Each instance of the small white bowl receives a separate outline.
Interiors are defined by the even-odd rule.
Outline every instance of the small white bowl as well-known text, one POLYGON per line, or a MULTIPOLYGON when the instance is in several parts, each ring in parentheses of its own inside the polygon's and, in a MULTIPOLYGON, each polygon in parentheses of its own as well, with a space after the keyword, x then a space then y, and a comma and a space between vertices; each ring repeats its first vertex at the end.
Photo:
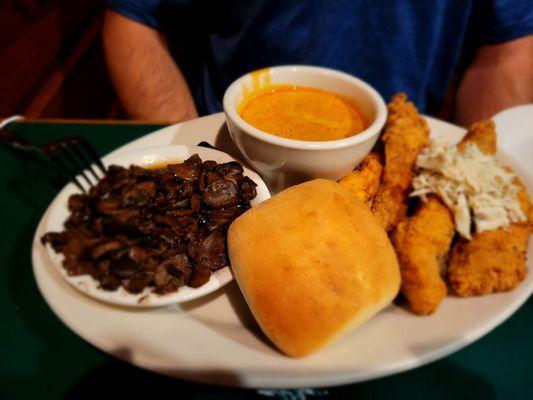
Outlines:
MULTIPOLYGON (((47 252, 57 272, 71 285, 81 292, 95 299, 116 305, 146 308, 163 306, 192 300, 208 294, 222 287, 234 279, 233 274, 228 266, 220 269, 213 273, 208 282, 197 288, 183 286, 175 292, 164 294, 158 294, 149 288, 138 294, 129 293, 122 286, 114 291, 107 291, 100 288, 99 283, 89 275, 69 276, 62 264, 64 256, 55 252, 50 245, 46 245, 47 252)), ((212 160, 221 163, 236 161, 226 153, 212 149, 198 146, 174 145, 166 145, 135 150, 116 155, 106 156, 103 160, 107 167, 112 164, 126 167, 133 165, 148 167, 154 164, 177 162, 182 162, 194 154, 198 154, 203 161, 212 160)), ((73 184, 68 184, 53 201, 50 207, 50 215, 45 224, 46 232, 60 231, 64 229, 63 224, 70 214, 67 208, 68 198, 79 191, 73 184)), ((269 198, 270 194, 265 184, 257 174, 244 166, 244 175, 250 177, 257 185, 257 196, 251 202, 252 207, 269 198)))
POLYGON ((223 104, 226 120, 231 137, 248 162, 260 173, 273 193, 298 183, 315 178, 324 178, 336 180, 353 169, 372 148, 377 140, 386 120, 387 110, 385 103, 377 91, 363 81, 348 74, 327 68, 307 66, 283 66, 270 68, 245 75, 233 82, 226 91, 223 100, 223 104), (283 138, 262 131, 249 124, 239 116, 238 109, 244 98, 244 90, 252 90, 254 81, 255 75, 255 83, 268 82, 272 84, 291 84, 322 89, 353 99, 363 113, 369 125, 362 133, 346 138, 329 141, 305 141, 283 138))

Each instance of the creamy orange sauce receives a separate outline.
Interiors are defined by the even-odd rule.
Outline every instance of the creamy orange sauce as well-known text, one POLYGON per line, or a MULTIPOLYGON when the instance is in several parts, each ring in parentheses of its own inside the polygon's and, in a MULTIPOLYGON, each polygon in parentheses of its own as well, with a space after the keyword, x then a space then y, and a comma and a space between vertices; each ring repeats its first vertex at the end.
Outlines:
POLYGON ((331 92, 313 88, 291 85, 270 85, 270 75, 257 71, 252 76, 252 91, 247 87, 243 88, 244 99, 238 110, 241 117, 256 128, 274 135, 286 138, 309 141, 326 141, 340 139, 358 134, 365 129, 365 119, 355 103, 349 99, 331 92), (262 75, 269 76, 261 82, 262 75))

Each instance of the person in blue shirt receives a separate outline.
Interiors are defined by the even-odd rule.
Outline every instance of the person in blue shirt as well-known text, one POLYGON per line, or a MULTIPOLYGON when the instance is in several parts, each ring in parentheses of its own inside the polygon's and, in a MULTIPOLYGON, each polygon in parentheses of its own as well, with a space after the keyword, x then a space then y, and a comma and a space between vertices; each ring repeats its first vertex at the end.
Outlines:
POLYGON ((216 0, 108 0, 109 8, 105 17, 103 33, 106 57, 111 77, 122 104, 132 118, 148 120, 181 121, 220 111, 223 93, 230 83, 243 74, 264 67, 287 64, 305 64, 331 67, 354 75, 372 84, 387 101, 395 92, 404 91, 424 113, 436 114, 446 97, 451 98, 456 122, 465 125, 511 106, 533 101, 533 0, 216 0), (457 88, 450 96, 450 87, 457 88))

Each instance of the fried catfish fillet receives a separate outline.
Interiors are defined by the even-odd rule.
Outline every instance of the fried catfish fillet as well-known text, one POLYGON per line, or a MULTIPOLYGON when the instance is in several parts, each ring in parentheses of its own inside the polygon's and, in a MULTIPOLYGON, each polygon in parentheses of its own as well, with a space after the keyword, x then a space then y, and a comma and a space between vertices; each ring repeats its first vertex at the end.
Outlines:
POLYGON ((382 158, 382 154, 375 152, 371 152, 364 158, 354 171, 348 174, 339 180, 339 184, 347 188, 351 191, 362 201, 370 207, 379 188, 383 169, 382 158))
MULTIPOLYGON (((473 234, 472 240, 460 239, 452 250, 448 272, 448 281, 457 295, 463 297, 482 295, 511 290, 515 288, 525 277, 527 273, 526 258, 527 245, 531 228, 531 221, 520 223, 512 223, 508 229, 502 228, 473 234)), ((521 207, 525 215, 531 215, 531 205, 523 184, 516 179, 521 188, 518 196, 521 207)))
POLYGON ((373 211, 376 216, 386 231, 391 231, 402 218, 406 216, 408 195, 415 172, 414 170, 416 159, 419 153, 429 142, 429 129, 426 122, 412 102, 408 102, 405 94, 401 93, 395 95, 388 105, 389 116, 382 139, 384 144, 385 154, 385 164, 380 186, 373 203, 373 211))
POLYGON ((441 275, 441 270, 446 261, 454 234, 454 226, 452 214, 444 203, 436 196, 430 194, 426 202, 420 202, 414 215, 400 222, 393 233, 391 239, 399 260, 402 280, 401 291, 407 300, 410 308, 415 313, 421 315, 429 315, 436 311, 440 303, 447 293, 446 285, 441 275))
POLYGON ((497 150, 497 137, 494 122, 490 119, 487 119, 474 123, 458 145, 458 150, 462 151, 468 143, 474 143, 484 154, 491 155, 495 155, 497 150))
MULTIPOLYGON (((527 272, 525 261, 527 247, 531 225, 532 207, 523 184, 516 178, 514 182, 520 186, 520 190, 517 196, 522 210, 529 220, 522 223, 512 223, 508 229, 502 228, 473 234, 472 240, 460 239, 452 250, 448 272, 448 280, 455 293, 462 297, 482 295, 514 289, 524 279, 527 272)), ((460 148, 467 143, 474 143, 486 154, 496 154, 496 135, 493 121, 485 120, 474 124, 458 146, 460 148)))

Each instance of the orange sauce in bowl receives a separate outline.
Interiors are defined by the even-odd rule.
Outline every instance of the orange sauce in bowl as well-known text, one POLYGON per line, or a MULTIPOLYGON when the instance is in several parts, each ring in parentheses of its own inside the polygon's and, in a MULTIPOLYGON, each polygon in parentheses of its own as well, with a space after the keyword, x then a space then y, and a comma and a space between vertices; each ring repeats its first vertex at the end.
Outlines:
POLYGON ((355 135, 366 129, 366 123, 363 115, 353 100, 331 92, 319 89, 286 84, 288 85, 271 85, 249 93, 245 93, 245 97, 238 110, 240 116, 251 125, 265 132, 281 137, 292 139, 308 141, 327 141, 341 139, 355 135))

